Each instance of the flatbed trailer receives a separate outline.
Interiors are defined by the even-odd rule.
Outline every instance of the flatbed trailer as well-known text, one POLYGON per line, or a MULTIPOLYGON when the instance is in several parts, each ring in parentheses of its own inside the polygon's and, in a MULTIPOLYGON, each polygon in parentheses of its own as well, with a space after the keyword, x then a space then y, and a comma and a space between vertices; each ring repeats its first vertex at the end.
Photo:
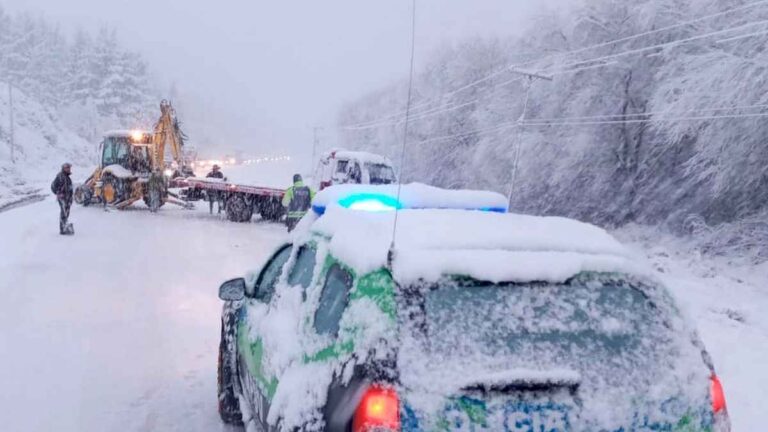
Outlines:
POLYGON ((233 183, 229 182, 224 179, 192 177, 181 179, 175 179, 182 188, 181 196, 188 201, 194 201, 213 198, 224 202, 227 220, 238 222, 249 222, 254 213, 258 213, 266 221, 279 222, 285 213, 281 202, 285 192, 281 189, 266 187, 233 183))

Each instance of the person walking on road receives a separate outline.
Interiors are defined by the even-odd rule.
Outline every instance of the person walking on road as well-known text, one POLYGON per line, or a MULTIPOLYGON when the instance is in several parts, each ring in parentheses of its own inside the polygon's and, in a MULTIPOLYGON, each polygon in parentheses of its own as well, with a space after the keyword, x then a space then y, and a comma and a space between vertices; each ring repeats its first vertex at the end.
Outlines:
POLYGON ((167 196, 167 185, 165 177, 158 167, 154 169, 149 178, 147 186, 148 188, 149 203, 150 211, 154 213, 164 204, 164 197, 167 196))
MULTIPOLYGON (((222 193, 219 191, 211 191, 207 191, 209 203, 209 211, 211 215, 213 212, 213 206, 214 202, 217 202, 218 214, 220 214, 222 210, 223 205, 222 201, 223 201, 222 193)), ((211 171, 205 177, 208 178, 225 179, 224 174, 220 171, 220 167, 216 164, 214 164, 211 171)))
POLYGON ((73 196, 73 191, 72 182, 70 178, 71 174, 71 164, 64 163, 60 171, 51 184, 51 191, 56 195, 60 208, 59 226, 61 235, 71 235, 75 233, 72 227, 68 222, 73 196))
POLYGON ((303 180, 300 174, 295 174, 293 178, 293 185, 286 190, 282 202, 283 207, 285 207, 287 212, 286 223, 289 232, 293 230, 299 221, 307 212, 311 206, 311 202, 314 197, 314 192, 309 187, 304 185, 303 180))

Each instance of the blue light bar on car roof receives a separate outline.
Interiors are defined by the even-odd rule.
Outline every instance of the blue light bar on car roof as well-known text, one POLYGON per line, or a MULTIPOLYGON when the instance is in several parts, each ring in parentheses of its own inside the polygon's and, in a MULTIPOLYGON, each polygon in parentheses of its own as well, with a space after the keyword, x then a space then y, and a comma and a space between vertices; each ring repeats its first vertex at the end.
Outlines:
MULTIPOLYGON (((388 195, 371 193, 354 193, 338 200, 338 203, 341 207, 356 210, 371 212, 378 212, 395 211, 403 208, 402 204, 395 198, 388 195)), ((313 211, 319 215, 324 214, 326 209, 325 205, 313 205, 313 211)))
MULTIPOLYGON (((482 211, 502 213, 506 213, 508 209, 500 207, 406 207, 396 198, 386 194, 368 193, 354 193, 338 200, 338 203, 341 207, 349 209, 370 212, 384 212, 401 210, 405 208, 412 209, 452 209, 482 211)), ((326 205, 315 204, 311 207, 315 213, 322 216, 326 210, 326 205)))

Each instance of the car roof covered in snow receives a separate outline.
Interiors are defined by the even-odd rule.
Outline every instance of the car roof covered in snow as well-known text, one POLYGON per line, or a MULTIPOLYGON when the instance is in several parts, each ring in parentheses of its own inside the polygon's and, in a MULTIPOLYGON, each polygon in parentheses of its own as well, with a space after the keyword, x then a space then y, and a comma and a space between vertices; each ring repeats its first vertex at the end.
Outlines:
POLYGON ((366 273, 386 266, 394 231, 396 235, 392 269, 395 276, 400 282, 419 280, 436 280, 445 275, 461 275, 489 281, 564 281, 584 271, 615 272, 647 275, 645 268, 635 264, 627 249, 603 229, 574 220, 560 217, 542 217, 487 211, 473 210, 499 203, 504 197, 493 192, 475 191, 451 191, 420 185, 404 185, 401 194, 402 209, 397 212, 397 226, 395 230, 395 211, 365 211, 338 204, 343 198, 364 193, 388 195, 397 186, 349 186, 328 188, 313 201, 314 208, 324 206, 322 213, 316 211, 302 222, 305 231, 329 239, 330 253, 360 273, 366 273))

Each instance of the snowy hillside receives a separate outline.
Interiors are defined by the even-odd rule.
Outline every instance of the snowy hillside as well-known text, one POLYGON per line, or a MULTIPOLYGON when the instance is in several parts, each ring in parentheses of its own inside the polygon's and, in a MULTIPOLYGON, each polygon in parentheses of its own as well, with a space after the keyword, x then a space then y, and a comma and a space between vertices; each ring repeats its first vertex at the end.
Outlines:
POLYGON ((86 177, 96 162, 96 144, 105 130, 150 126, 157 109, 158 98, 152 88, 146 64, 139 55, 122 48, 113 29, 103 27, 93 34, 80 30, 71 36, 62 33, 57 24, 29 14, 7 14, 0 5, 0 209, 14 202, 36 196, 39 192, 48 193, 47 187, 62 163, 66 161, 74 163, 74 179, 86 177), (8 84, 12 86, 15 163, 11 160, 11 101, 8 84))
MULTIPOLYGON (((414 82, 414 97, 403 178, 448 187, 486 188, 512 195, 512 209, 527 213, 564 215, 611 226, 634 222, 667 224, 679 233, 755 216, 768 209, 768 132, 765 69, 768 4, 727 0, 595 0, 568 17, 555 14, 541 16, 522 37, 508 40, 472 40, 440 50, 422 63, 414 82), (552 76, 552 80, 528 79, 508 67, 552 76), (514 166, 520 167, 515 180, 514 166)), ((377 151, 399 160, 407 83, 399 82, 348 105, 339 115, 342 146, 377 151)))
MULTIPOLYGON (((7 122, 0 124, 0 137, 5 145, 0 145, 0 208, 19 200, 40 194, 48 194, 48 186, 63 162, 69 161, 75 165, 75 178, 82 177, 88 169, 92 168, 96 154, 95 144, 90 143, 63 125, 60 119, 49 109, 16 90, 14 94, 14 123, 15 163, 11 162, 10 146, 8 145, 9 129, 7 122)), ((0 119, 9 119, 9 107, 7 98, 0 98, 0 119)), ((7 84, 0 82, 0 88, 7 88, 7 84)))

